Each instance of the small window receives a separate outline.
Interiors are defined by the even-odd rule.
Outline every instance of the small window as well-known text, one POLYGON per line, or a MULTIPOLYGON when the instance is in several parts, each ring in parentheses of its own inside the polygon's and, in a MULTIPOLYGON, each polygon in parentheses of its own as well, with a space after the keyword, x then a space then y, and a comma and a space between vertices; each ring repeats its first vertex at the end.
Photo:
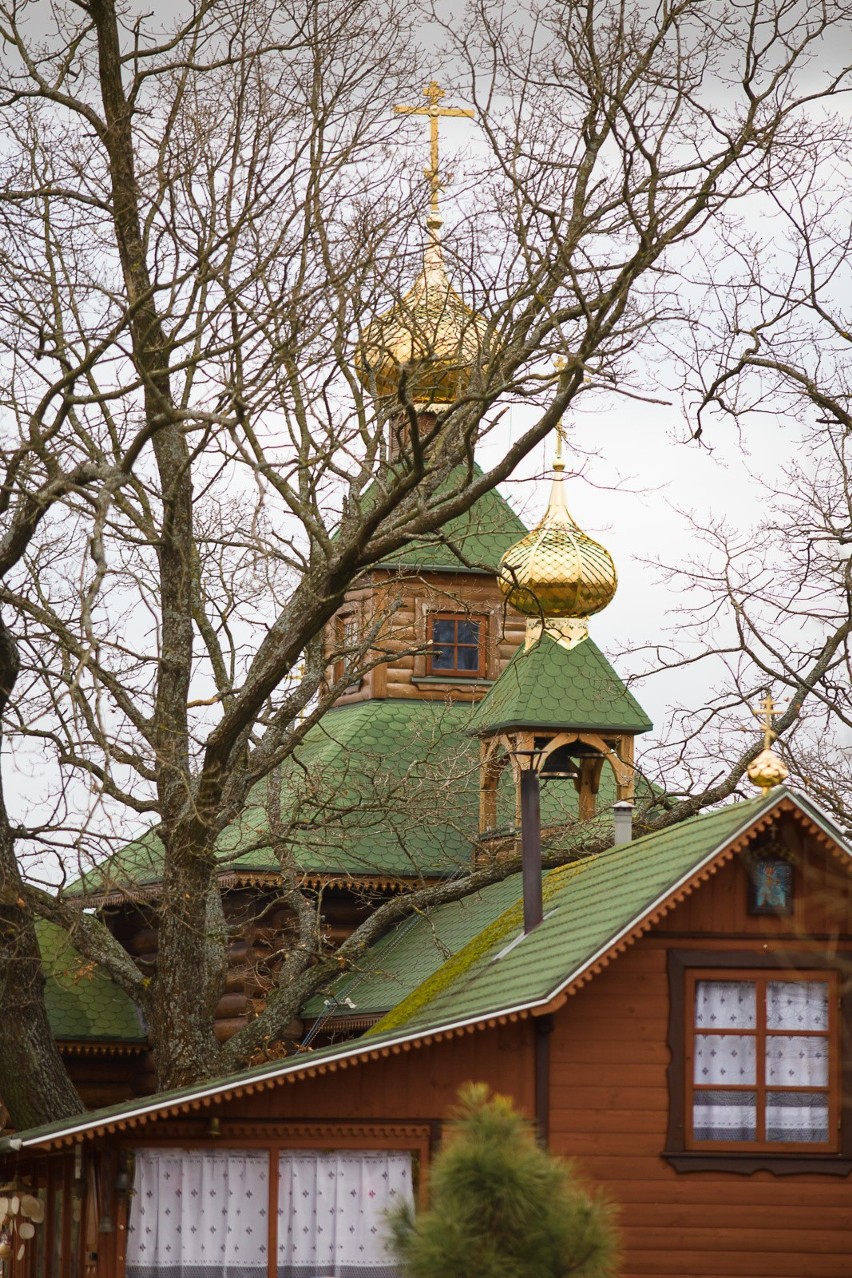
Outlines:
POLYGON ((838 1070, 835 1013, 837 1003, 836 976, 830 972, 802 973, 770 970, 765 972, 688 972, 686 992, 686 1147, 698 1150, 745 1149, 783 1152, 788 1150, 833 1151, 838 1145, 838 1070))
POLYGON ((461 614, 433 614, 430 619, 430 645, 427 667, 429 675, 436 676, 471 678, 481 677, 484 672, 484 636, 486 632, 486 623, 484 619, 461 614))

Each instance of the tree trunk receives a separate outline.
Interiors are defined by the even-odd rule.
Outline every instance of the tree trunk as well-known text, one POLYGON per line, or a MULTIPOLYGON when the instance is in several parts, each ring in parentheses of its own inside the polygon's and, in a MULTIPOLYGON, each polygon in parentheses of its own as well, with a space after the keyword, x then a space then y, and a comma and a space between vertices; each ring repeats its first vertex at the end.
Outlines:
POLYGON ((142 383, 146 419, 152 427, 152 443, 161 487, 162 515, 157 552, 162 615, 159 664, 152 744, 156 753, 157 784, 166 850, 159 943, 159 963, 147 1008, 161 1089, 174 1088, 211 1075, 219 1055, 213 1031, 214 1010, 222 989, 227 962, 213 848, 215 833, 196 811, 189 752, 188 700, 193 656, 193 568, 195 549, 191 468, 186 437, 176 421, 169 370, 170 348, 155 301, 156 293, 149 274, 140 213, 131 108, 124 90, 119 32, 115 0, 92 0, 90 7, 97 34, 100 83, 106 127, 103 138, 110 164, 112 217, 130 308, 128 315, 134 362, 142 383))
MULTIPOLYGON (((44 999, 45 980, 32 915, 24 908, 20 872, 15 858, 14 839, 9 822, 0 779, 0 1094, 15 1127, 20 1130, 48 1123, 82 1112, 84 1107, 67 1074, 51 1030, 44 999)), ((18 673, 17 651, 11 636, 0 618, 0 715, 5 710, 18 673)))
POLYGON ((165 859, 159 931, 157 968, 146 1009, 160 1090, 168 1090, 211 1077, 219 1070, 221 1049, 214 1035, 215 1009, 227 975, 226 929, 213 858, 170 849, 165 859))

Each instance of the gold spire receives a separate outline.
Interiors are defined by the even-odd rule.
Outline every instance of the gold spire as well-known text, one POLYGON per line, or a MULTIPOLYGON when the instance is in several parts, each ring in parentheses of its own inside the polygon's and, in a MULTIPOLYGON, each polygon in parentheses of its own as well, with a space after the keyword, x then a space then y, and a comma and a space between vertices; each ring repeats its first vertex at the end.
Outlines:
POLYGON ((503 556, 498 573, 498 583, 503 594, 512 606, 532 619, 538 619, 538 625, 528 623, 528 646, 541 632, 541 620, 560 642, 569 647, 585 638, 588 632, 587 619, 607 606, 617 589, 617 573, 609 552, 580 529, 567 510, 563 488, 562 423, 557 428, 557 445, 553 468, 554 474, 548 506, 538 526, 503 556), (568 625, 559 619, 572 619, 568 625))
POLYGON ((466 391, 485 342, 485 326, 450 285, 444 265, 440 234, 443 223, 439 210, 439 195, 452 175, 441 176, 439 161, 439 120, 446 117, 475 117, 472 109, 439 106, 445 92, 434 80, 423 90, 428 106, 396 105, 395 110, 402 114, 427 116, 430 127, 430 166, 423 171, 429 184, 430 205, 426 220, 426 239, 423 268, 414 283, 395 306, 371 323, 362 337, 356 357, 356 370, 363 384, 370 387, 374 380, 377 397, 396 397, 403 388, 408 401, 423 406, 451 403, 466 391))
POLYGON ((781 713, 768 690, 758 708, 752 707, 752 712, 762 723, 764 738, 764 747, 760 754, 748 765, 747 772, 750 779, 765 795, 775 786, 787 779, 790 773, 780 758, 772 751, 771 746, 777 735, 772 726, 773 719, 781 713))

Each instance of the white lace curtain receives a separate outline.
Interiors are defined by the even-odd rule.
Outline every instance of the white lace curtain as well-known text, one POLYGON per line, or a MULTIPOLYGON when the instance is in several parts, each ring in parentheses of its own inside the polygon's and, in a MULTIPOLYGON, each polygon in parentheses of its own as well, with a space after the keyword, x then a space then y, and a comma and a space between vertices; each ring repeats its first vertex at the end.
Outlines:
POLYGON ((402 1202, 413 1202, 410 1154, 391 1153, 299 1152, 282 1153, 279 1170, 278 1237, 278 1278, 393 1278, 398 1271, 387 1248, 386 1212, 402 1202))
POLYGON ((694 1056, 693 1135, 696 1140, 744 1141, 823 1142, 828 1140, 828 1090, 781 1091, 776 1088, 828 1089, 829 1081, 828 985, 825 981, 774 981, 765 982, 743 981, 701 981, 696 983, 694 1056), (758 998, 764 1001, 766 1035, 760 1060, 758 1044, 758 998), (758 1131, 758 1087, 764 1090, 765 1110, 764 1131, 758 1131))
MULTIPOLYGON (((126 1278, 269 1278, 269 1151, 142 1149, 137 1152, 126 1266, 126 1278)), ((413 1201, 410 1153, 303 1151, 284 1152, 280 1154, 275 1267, 278 1278, 394 1278, 397 1272, 386 1245, 386 1212, 397 1204, 413 1201)))
POLYGON ((126 1265, 126 1278, 268 1278, 269 1155, 267 1151, 160 1149, 137 1150, 126 1265))

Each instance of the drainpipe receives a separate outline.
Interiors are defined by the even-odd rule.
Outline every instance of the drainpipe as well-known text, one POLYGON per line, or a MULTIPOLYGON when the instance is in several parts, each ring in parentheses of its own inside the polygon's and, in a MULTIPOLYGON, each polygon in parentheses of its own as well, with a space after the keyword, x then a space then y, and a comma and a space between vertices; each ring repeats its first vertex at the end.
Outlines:
POLYGON ((540 791, 538 774, 532 766, 520 772, 522 871, 524 920, 524 933, 527 934, 540 924, 543 916, 541 842, 540 791))
POLYGON ((614 827, 614 846, 619 846, 631 842, 633 837, 632 830, 633 804, 621 800, 613 805, 614 827))
POLYGON ((535 1045, 534 1049, 535 1061, 535 1108, 539 1142, 547 1149, 549 1142, 550 1091, 550 1036, 554 1027, 552 1015, 545 1015, 534 1019, 535 1045))

